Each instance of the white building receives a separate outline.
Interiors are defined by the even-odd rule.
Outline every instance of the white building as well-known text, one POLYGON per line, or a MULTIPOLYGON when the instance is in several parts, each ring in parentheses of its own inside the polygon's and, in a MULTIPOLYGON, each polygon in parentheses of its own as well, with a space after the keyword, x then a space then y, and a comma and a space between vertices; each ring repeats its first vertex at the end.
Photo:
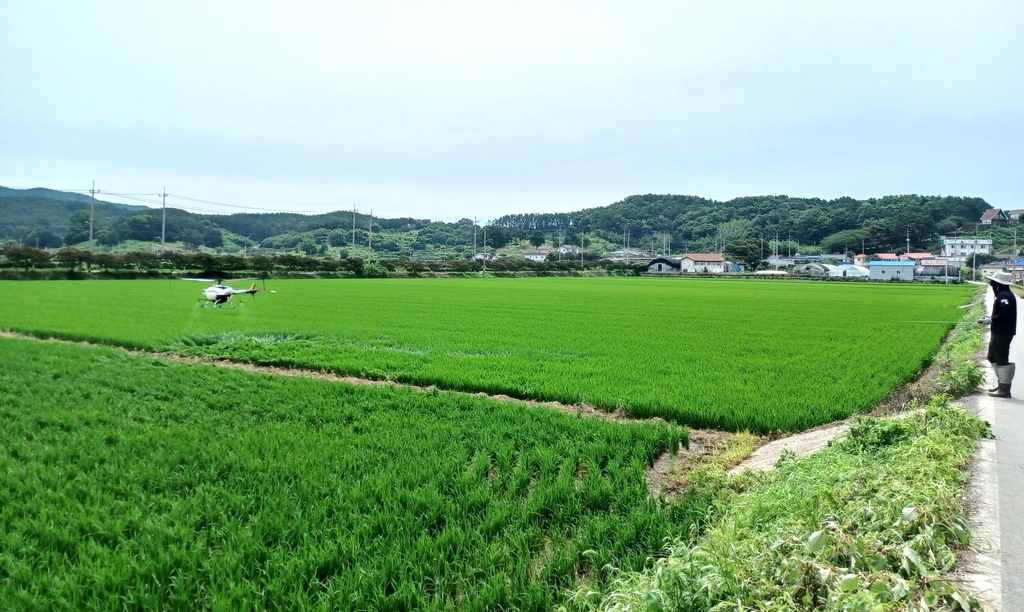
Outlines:
POLYGON ((535 252, 525 252, 521 255, 526 259, 532 261, 538 262, 542 262, 546 261, 547 257, 547 253, 535 252))
POLYGON ((946 258, 953 259, 959 264, 976 253, 979 255, 987 255, 992 254, 992 240, 988 239, 960 238, 952 238, 940 236, 943 244, 941 255, 946 258))
POLYGON ((704 272, 719 274, 723 273, 727 271, 727 263, 723 254, 707 253, 689 253, 683 255, 679 260, 681 271, 685 273, 704 272))
POLYGON ((886 280, 913 281, 916 264, 914 261, 873 261, 869 262, 869 268, 870 272, 869 277, 872 280, 886 280))

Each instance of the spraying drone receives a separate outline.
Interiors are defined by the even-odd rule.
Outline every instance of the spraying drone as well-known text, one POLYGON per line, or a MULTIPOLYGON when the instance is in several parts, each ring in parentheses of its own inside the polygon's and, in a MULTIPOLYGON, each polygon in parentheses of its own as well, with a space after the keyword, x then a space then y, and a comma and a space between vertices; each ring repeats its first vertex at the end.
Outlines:
POLYGON ((259 290, 254 283, 249 289, 235 289, 222 283, 220 280, 215 281, 211 279, 190 278, 185 280, 208 282, 215 282, 215 284, 204 289, 202 293, 205 298, 205 302, 201 307, 206 308, 212 305, 213 308, 234 308, 234 303, 230 302, 233 295, 255 295, 259 290))

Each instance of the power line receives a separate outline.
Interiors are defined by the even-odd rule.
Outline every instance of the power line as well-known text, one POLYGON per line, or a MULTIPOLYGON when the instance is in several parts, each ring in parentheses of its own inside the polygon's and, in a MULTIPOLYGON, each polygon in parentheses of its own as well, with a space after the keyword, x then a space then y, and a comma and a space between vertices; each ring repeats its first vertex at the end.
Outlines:
POLYGON ((163 252, 165 247, 166 227, 166 198, 168 194, 166 192, 166 188, 163 188, 161 196, 162 200, 162 213, 161 236, 161 252, 163 252))
POLYGON ((92 182, 92 187, 89 191, 91 200, 90 205, 89 234, 89 244, 90 250, 93 246, 94 225, 95 215, 95 195, 97 192, 95 189, 95 181, 92 182))
MULTIPOLYGON (((106 192, 96 191, 102 194, 145 203, 154 205, 155 206, 160 206, 161 202, 159 201, 146 199, 132 195, 122 194, 117 194, 106 192)), ((145 194, 159 197, 162 194, 145 194)))
POLYGON ((286 210, 266 208, 248 206, 232 204, 196 198, 175 194, 167 194, 170 197, 195 202, 246 210, 251 210, 263 212, 280 213, 315 214, 327 214, 322 211, 308 210, 286 210))

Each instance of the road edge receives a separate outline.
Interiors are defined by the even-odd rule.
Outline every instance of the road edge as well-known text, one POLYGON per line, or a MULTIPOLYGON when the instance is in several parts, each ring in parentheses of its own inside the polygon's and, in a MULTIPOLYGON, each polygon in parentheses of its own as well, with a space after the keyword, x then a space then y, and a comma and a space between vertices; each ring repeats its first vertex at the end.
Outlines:
MULTIPOLYGON (((1002 612, 1002 567, 1000 555, 1000 517, 996 447, 996 439, 979 440, 973 460, 969 468, 971 478, 965 486, 964 495, 965 514, 973 527, 971 547, 965 550, 960 557, 956 573, 965 588, 973 594, 986 612, 1002 612)), ((979 393, 964 398, 965 409, 994 426, 995 406, 992 399, 979 393)), ((991 370, 987 369, 986 380, 994 380, 991 370)))

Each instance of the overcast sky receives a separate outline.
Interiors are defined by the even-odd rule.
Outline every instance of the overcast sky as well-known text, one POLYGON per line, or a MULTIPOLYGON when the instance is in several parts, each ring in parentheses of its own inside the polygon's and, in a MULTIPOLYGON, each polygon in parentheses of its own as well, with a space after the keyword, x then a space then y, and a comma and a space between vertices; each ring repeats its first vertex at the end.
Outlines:
MULTIPOLYGON (((758 194, 866 197, 905 193, 981 196, 997 207, 1024 207, 1024 2, 941 1, 671 2, 300 2, 59 2, 0 0, 0 184, 14 187, 89 188, 125 193, 169 192, 218 202, 278 210, 323 211, 355 207, 385 216, 488 219, 510 212, 566 211, 603 205, 637 193, 692 194, 721 199, 758 194)), ((238 211, 209 204, 191 204, 208 211, 238 211)))

